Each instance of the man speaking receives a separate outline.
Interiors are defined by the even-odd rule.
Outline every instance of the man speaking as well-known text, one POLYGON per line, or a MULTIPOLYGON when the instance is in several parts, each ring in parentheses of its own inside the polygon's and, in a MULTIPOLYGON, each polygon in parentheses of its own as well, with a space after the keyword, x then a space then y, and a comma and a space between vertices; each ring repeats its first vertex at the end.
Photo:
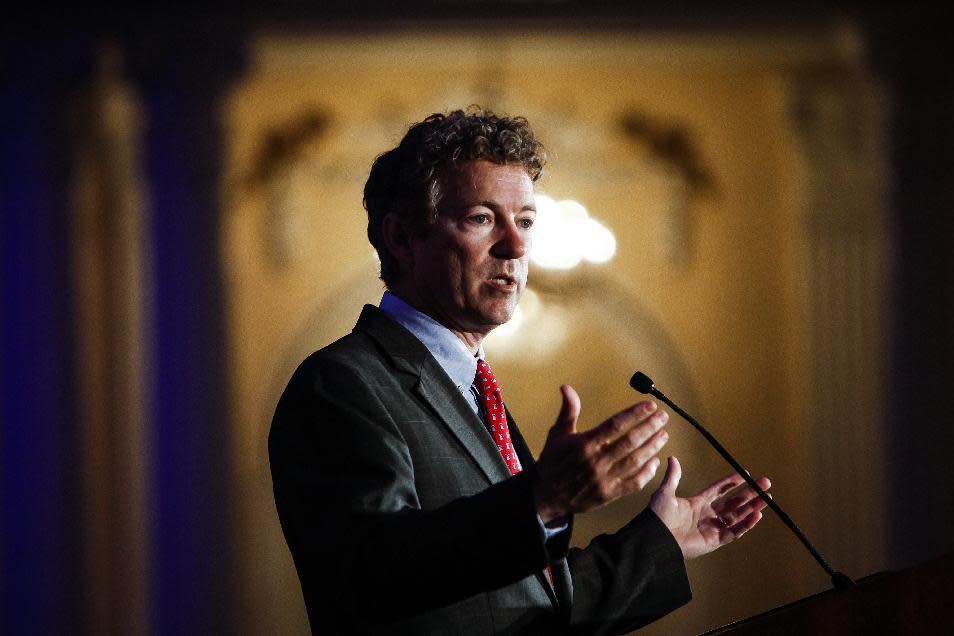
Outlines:
POLYGON ((675 495, 682 469, 674 457, 648 508, 615 533, 598 536, 586 549, 569 548, 574 516, 644 488, 658 470, 668 415, 649 400, 634 404, 585 432, 576 432, 581 400, 570 386, 561 386, 562 406, 538 459, 534 460, 510 413, 482 347, 484 337, 511 318, 526 284, 535 215, 534 186, 546 159, 526 120, 473 110, 432 115, 411 128, 398 146, 376 158, 364 191, 369 237, 381 260, 381 276, 387 288, 379 307, 365 306, 352 333, 310 356, 295 372, 278 404, 268 441, 277 511, 299 575, 312 629, 316 634, 610 634, 630 632, 686 603, 691 597, 684 562, 737 539, 759 521, 763 504, 748 487, 723 497, 743 481, 738 475, 726 476, 688 499, 675 495))

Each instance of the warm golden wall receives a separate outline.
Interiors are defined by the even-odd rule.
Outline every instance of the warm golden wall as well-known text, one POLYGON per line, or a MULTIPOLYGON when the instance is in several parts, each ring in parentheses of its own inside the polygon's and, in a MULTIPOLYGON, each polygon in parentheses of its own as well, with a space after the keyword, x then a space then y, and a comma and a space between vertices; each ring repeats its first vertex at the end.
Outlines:
MULTIPOLYGON (((510 404, 535 451, 558 408, 557 385, 567 381, 579 389, 589 425, 636 399, 626 382, 637 367, 652 375, 660 387, 703 419, 753 471, 772 475, 776 497, 838 565, 856 577, 881 569, 880 420, 862 407, 855 422, 841 418, 805 380, 818 372, 855 389, 854 404, 865 405, 878 390, 880 318, 878 304, 888 250, 878 198, 880 162, 878 106, 861 64, 861 53, 844 33, 696 36, 613 33, 461 32, 327 35, 298 39, 265 36, 257 42, 255 64, 225 106, 230 143, 223 224, 229 305, 234 435, 236 557, 241 623, 257 634, 307 631, 300 590, 272 505, 265 443, 271 412, 287 377, 301 358, 349 330, 363 302, 376 302, 381 294, 361 206, 361 190, 373 156, 396 143, 409 123, 435 111, 477 103, 500 112, 526 115, 551 152, 551 164, 538 189, 557 199, 576 198, 617 237, 617 256, 608 263, 565 278, 531 271, 531 286, 541 304, 534 332, 565 334, 542 354, 519 355, 540 344, 528 332, 487 344, 510 404), (850 504, 825 476, 832 470, 834 481, 852 479, 850 504), (633 135, 633 122, 647 123, 648 136, 633 135), (665 144, 675 133, 685 144, 665 144)), ((774 518, 746 540, 689 566, 697 600, 643 633, 695 633, 825 589, 827 581, 774 518)), ((726 470, 687 425, 672 420, 670 449, 684 461, 686 490, 711 481, 726 470)), ((578 519, 575 541, 620 526, 645 503, 636 497, 578 519)))

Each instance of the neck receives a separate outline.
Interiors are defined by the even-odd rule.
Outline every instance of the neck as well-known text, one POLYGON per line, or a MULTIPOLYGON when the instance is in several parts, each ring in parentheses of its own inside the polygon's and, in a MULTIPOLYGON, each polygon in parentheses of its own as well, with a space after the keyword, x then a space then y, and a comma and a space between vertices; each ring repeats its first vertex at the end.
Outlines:
POLYGON ((447 328, 458 337, 472 354, 476 356, 484 338, 483 334, 480 335, 468 332, 463 332, 450 327, 447 328))
POLYGON ((426 315, 442 325, 459 338, 470 352, 476 356, 487 333, 471 331, 455 324, 440 313, 422 301, 417 294, 409 293, 396 284, 393 288, 389 286, 388 291, 396 296, 418 311, 426 315))

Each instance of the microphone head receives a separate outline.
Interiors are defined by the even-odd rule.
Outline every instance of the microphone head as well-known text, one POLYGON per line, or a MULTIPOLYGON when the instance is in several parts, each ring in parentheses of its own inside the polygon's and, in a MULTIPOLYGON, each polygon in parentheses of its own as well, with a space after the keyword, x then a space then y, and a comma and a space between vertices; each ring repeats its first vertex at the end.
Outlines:
POLYGON ((641 393, 646 394, 651 394, 654 389, 655 389, 653 381, 647 376, 638 370, 632 377, 630 381, 630 386, 641 393))

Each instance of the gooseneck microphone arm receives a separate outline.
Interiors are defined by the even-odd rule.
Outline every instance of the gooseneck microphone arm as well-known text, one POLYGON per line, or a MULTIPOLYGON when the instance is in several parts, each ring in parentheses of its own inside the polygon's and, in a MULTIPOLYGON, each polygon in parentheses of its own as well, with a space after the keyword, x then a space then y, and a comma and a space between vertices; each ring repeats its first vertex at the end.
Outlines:
POLYGON ((750 475, 716 439, 697 421, 656 388, 651 379, 641 372, 635 372, 630 381, 631 387, 642 393, 652 395, 670 407, 701 433, 710 444, 731 466, 759 496, 778 516, 783 521, 831 578, 833 584, 836 589, 845 589, 855 585, 854 581, 846 575, 834 569, 813 545, 784 510, 762 489, 750 475))

